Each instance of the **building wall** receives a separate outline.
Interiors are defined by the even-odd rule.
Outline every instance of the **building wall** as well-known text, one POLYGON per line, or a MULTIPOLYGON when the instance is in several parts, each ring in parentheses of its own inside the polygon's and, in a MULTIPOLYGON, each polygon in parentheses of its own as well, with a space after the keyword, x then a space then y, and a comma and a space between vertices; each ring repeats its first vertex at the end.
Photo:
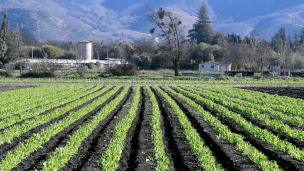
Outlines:
POLYGON ((212 65, 204 65, 204 68, 202 68, 202 65, 204 64, 199 64, 199 70, 202 71, 219 71, 220 67, 219 69, 219 65, 214 65, 213 64, 214 68, 211 68, 212 65))
POLYGON ((78 45, 78 55, 80 59, 85 60, 91 60, 92 58, 92 43, 90 42, 79 42, 78 45))
MULTIPOLYGON (((225 65, 221 65, 219 71, 226 71, 226 66, 225 65)), ((231 71, 231 65, 228 65, 227 67, 228 71, 231 71)))

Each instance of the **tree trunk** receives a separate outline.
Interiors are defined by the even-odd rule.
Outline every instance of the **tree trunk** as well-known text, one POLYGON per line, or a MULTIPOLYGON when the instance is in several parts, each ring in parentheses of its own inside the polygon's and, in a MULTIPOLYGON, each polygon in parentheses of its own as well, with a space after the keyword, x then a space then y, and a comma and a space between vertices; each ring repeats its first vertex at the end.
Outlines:
POLYGON ((174 61, 174 66, 175 76, 179 76, 178 71, 178 62, 176 61, 174 61))

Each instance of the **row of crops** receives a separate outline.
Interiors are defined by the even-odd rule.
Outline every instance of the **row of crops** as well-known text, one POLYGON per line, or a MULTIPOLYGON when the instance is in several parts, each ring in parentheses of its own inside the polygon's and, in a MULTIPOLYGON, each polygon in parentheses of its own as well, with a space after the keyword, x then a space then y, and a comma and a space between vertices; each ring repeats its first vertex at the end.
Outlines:
POLYGON ((0 92, 0 170, 161 170, 297 170, 304 170, 304 119, 303 115, 304 101, 300 99, 235 88, 215 86, 211 87, 194 86, 101 86, 44 86, 10 90, 0 92))
POLYGON ((121 77, 111 77, 107 78, 95 77, 79 77, 75 78, 71 77, 46 78, 12 78, 0 77, 0 82, 11 83, 149 83, 153 84, 158 83, 162 83, 173 84, 171 83, 180 84, 187 84, 191 83, 200 84, 211 84, 209 83, 218 84, 303 84, 304 80, 301 78, 290 78, 285 80, 281 79, 265 78, 261 80, 260 79, 248 78, 238 79, 231 77, 220 77, 216 78, 210 77, 166 77, 159 76, 155 77, 153 76, 145 77, 123 76, 121 77))

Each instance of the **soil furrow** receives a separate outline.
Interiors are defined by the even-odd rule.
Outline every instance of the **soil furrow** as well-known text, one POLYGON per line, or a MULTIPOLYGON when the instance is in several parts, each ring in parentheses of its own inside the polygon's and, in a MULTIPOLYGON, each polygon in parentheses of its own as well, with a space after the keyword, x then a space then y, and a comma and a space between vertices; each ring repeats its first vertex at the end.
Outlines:
POLYGON ((241 89, 248 89, 250 90, 262 92, 270 94, 276 94, 280 96, 288 96, 288 97, 304 99, 304 87, 238 87, 241 89))
MULTIPOLYGON (((261 114, 265 115, 272 119, 274 119, 280 121, 285 124, 291 127, 292 128, 298 129, 299 130, 304 131, 304 127, 296 124, 287 120, 280 118, 264 112, 259 110, 258 110, 261 114)), ((282 112, 278 110, 274 109, 270 107, 268 107, 275 111, 277 111, 281 112, 281 113, 289 116, 290 114, 282 112)), ((249 107, 247 106, 239 103, 233 102, 240 105, 243 105, 245 107, 249 107)), ((251 103, 253 103, 246 100, 243 100, 247 102, 251 103)), ((219 97, 220 97, 220 94, 215 95, 219 97)), ((233 98, 235 97, 229 96, 227 96, 233 98)), ((199 92, 199 89, 195 89, 198 90, 199 92)), ((215 91, 210 90, 213 92, 215 91)), ((229 101, 228 99, 227 101, 229 101)))
POLYGON ((43 168, 43 164, 46 159, 47 159, 52 155, 56 148, 64 147, 70 138, 69 135, 71 135, 79 129, 79 126, 83 126, 93 118, 98 112, 98 111, 111 101, 121 92, 123 88, 120 88, 118 92, 117 92, 102 104, 101 104, 81 118, 67 127, 62 131, 57 134, 57 135, 53 137, 46 143, 41 146, 43 147, 39 149, 34 152, 28 157, 20 163, 19 163, 17 167, 16 167, 11 170, 40 170, 43 168))
MULTIPOLYGON (((0 161, 6 156, 8 152, 14 149, 19 143, 23 143, 24 141, 32 136, 32 134, 38 133, 43 129, 44 129, 54 123, 59 121, 63 119, 71 113, 77 111, 82 108, 86 105, 101 97, 108 92, 112 90, 110 89, 108 90, 97 97, 96 97, 85 103, 63 114, 53 119, 48 122, 43 124, 28 131, 22 134, 18 137, 16 137, 9 143, 10 142, 3 143, 5 144, 0 145, 0 161)), ((82 96, 81 98, 83 98, 82 96)))
MULTIPOLYGON (((140 92, 141 90, 141 95, 138 108, 136 113, 136 117, 135 117, 129 130, 128 130, 126 138, 124 144, 124 148, 122 152, 122 155, 120 160, 118 169, 116 170, 133 170, 138 166, 137 157, 140 151, 140 140, 139 138, 144 118, 144 114, 147 96, 143 92, 143 87, 141 87, 140 92)), ((148 162, 144 164, 151 165, 156 164, 150 161, 146 161, 148 162)), ((150 169, 147 170, 151 170, 151 167, 150 169)))
POLYGON ((173 158, 173 163, 174 169, 178 171, 191 170, 201 170, 199 162, 196 157, 192 151, 190 146, 185 136, 184 130, 181 126, 177 117, 172 111, 172 110, 170 106, 165 100, 159 92, 153 88, 152 89, 152 90, 156 96, 161 112, 161 115, 163 119, 165 128, 164 130, 168 143, 168 148, 171 154, 172 160, 173 158))
POLYGON ((100 167, 97 162, 101 157, 100 153, 103 154, 100 150, 103 144, 110 142, 111 136, 107 136, 110 138, 104 138, 106 134, 111 134, 113 129, 115 128, 116 123, 123 119, 124 116, 128 113, 128 109, 135 93, 133 89, 134 88, 130 88, 126 96, 122 100, 116 108, 103 120, 99 124, 90 134, 87 138, 83 140, 77 154, 73 155, 67 164, 59 170, 68 170, 66 171, 73 170, 100 170, 100 167))
POLYGON ((138 154, 136 157, 136 161, 137 165, 135 170, 140 171, 144 171, 142 170, 148 171, 153 170, 157 167, 157 163, 151 160, 150 158, 154 158, 155 152, 152 137, 151 139, 152 133, 152 128, 150 124, 150 123, 152 119, 152 105, 149 99, 149 96, 146 89, 143 90, 144 106, 143 119, 140 130, 138 139, 139 143, 139 147, 138 154))
POLYGON ((294 158, 282 151, 274 147, 270 144, 258 138, 253 134, 247 131, 243 128, 234 122, 234 121, 218 112, 218 111, 189 96, 182 93, 184 95, 203 107, 204 109, 214 116, 217 117, 222 124, 227 125, 231 132, 244 136, 244 141, 246 141, 263 153, 263 154, 267 156, 269 160, 275 160, 280 167, 281 169, 288 170, 304 170, 304 164, 300 161, 294 158))
MULTIPOLYGON (((200 135, 205 144, 209 148, 217 162, 221 164, 222 168, 226 170, 260 170, 257 165, 254 164, 248 157, 249 156, 244 155, 239 151, 228 141, 222 138, 218 138, 218 133, 212 127, 208 122, 206 122, 202 116, 196 112, 189 106, 175 96, 166 89, 162 88, 166 93, 170 95, 180 107, 186 115, 193 126, 200 135)), ((172 88, 177 91, 174 87, 170 87, 172 88)))

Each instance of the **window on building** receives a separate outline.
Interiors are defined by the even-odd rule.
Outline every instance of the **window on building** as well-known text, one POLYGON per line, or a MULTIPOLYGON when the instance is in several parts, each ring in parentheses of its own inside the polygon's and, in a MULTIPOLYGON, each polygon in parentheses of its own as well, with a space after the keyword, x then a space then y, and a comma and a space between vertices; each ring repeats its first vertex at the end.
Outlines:
POLYGON ((214 69, 214 65, 211 65, 211 69, 214 69))
POLYGON ((201 68, 204 68, 204 65, 201 65, 201 68))

